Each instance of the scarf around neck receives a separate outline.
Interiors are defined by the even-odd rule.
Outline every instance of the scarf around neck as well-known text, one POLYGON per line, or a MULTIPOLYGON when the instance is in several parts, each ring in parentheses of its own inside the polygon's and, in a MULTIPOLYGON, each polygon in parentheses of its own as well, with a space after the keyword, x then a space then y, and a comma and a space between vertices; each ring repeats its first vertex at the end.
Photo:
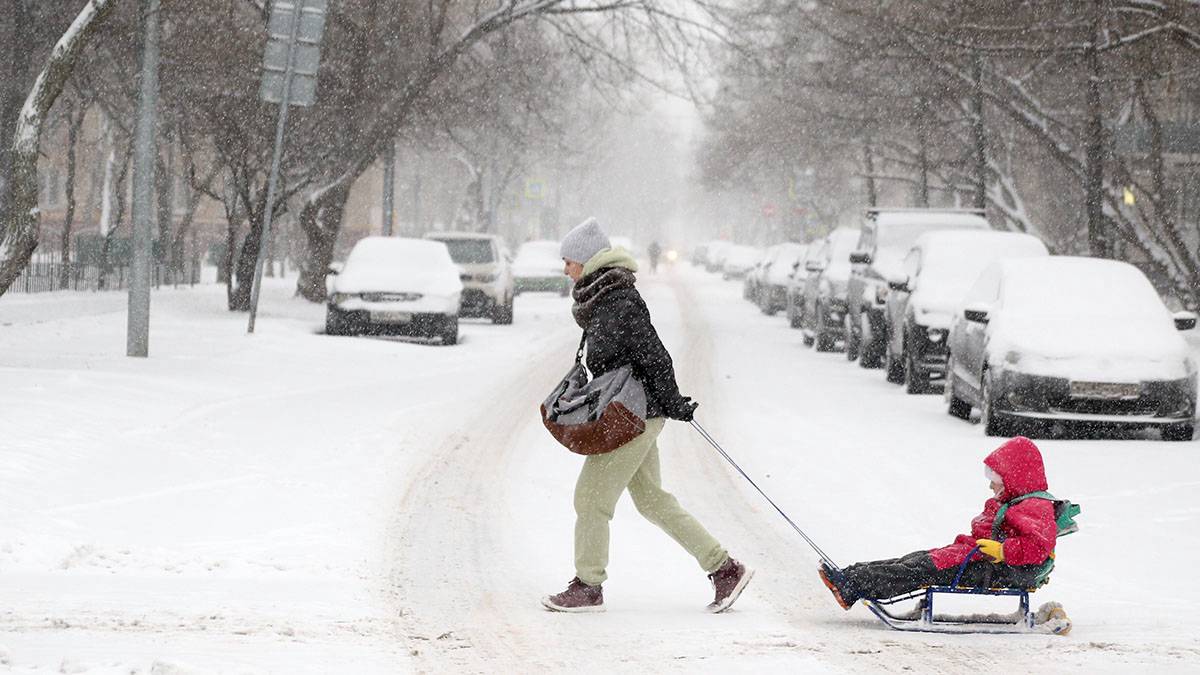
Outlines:
POLYGON ((609 267, 600 270, 580 280, 571 294, 575 302, 572 308, 572 314, 577 324, 582 328, 586 329, 596 305, 600 298, 615 290, 627 288, 631 289, 635 287, 636 276, 634 272, 622 267, 609 267))

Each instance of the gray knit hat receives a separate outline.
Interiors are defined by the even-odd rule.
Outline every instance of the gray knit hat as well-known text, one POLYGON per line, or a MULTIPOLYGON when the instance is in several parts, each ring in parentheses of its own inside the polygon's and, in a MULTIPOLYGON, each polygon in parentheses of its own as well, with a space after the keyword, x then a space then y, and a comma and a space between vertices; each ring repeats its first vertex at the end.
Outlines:
POLYGON ((568 232, 562 241, 560 251, 561 257, 567 260, 579 263, 585 263, 602 250, 612 248, 607 235, 603 232, 595 218, 589 218, 568 232))

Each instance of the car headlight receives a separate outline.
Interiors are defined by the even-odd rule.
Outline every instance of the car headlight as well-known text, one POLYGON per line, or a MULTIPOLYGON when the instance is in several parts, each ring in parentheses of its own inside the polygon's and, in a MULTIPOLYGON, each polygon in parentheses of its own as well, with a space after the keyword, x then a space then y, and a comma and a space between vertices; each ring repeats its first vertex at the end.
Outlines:
POLYGON ((947 333, 947 329, 927 328, 926 333, 928 341, 935 344, 942 342, 945 338, 947 333))

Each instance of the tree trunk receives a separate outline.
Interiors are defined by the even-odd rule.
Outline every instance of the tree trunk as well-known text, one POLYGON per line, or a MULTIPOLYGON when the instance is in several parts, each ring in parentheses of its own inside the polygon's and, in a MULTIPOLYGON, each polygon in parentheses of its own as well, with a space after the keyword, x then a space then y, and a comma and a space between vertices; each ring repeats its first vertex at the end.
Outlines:
POLYGON ((875 174, 874 151, 870 137, 864 145, 864 165, 866 176, 867 202, 868 207, 875 208, 878 204, 878 195, 875 174))
POLYGON ((0 55, 4 64, 0 81, 0 223, 6 220, 6 210, 11 203, 9 193, 14 180, 14 163, 15 157, 11 143, 16 130, 22 105, 27 92, 22 90, 27 81, 33 45, 29 44, 28 13, 25 2, 6 2, 0 13, 0 55))
POLYGON ((218 272, 218 283, 224 283, 227 287, 227 307, 233 308, 233 290, 232 271, 235 263, 236 253, 236 241, 237 233, 240 228, 239 198, 237 192, 231 188, 232 179, 227 179, 224 202, 227 220, 225 248, 218 272))
MULTIPOLYGON (((26 99, 12 137, 12 181, 8 188, 8 205, 0 214, 0 242, 8 243, 7 257, 0 262, 0 296, 6 291, 28 263, 38 244, 40 217, 38 209, 38 184, 37 163, 40 138, 46 117, 71 74, 76 60, 88 41, 114 9, 117 0, 90 0, 80 12, 70 28, 57 43, 26 99)), ((5 144, 6 139, 0 139, 0 145, 5 144)))
POLYGON ((341 185, 327 191, 315 200, 307 201, 299 216, 299 224, 305 238, 306 254, 301 260, 297 291, 298 295, 312 302, 323 302, 326 298, 325 280, 342 223, 352 183, 347 181, 341 185))
POLYGON ((113 267, 110 260, 112 244, 123 221, 127 198, 126 179, 131 161, 133 146, 132 140, 123 156, 120 171, 115 183, 113 193, 115 197, 115 211, 102 245, 99 269, 98 287, 102 289, 107 288, 109 276, 113 267))
POLYGON ((988 174, 986 141, 984 119, 984 99, 982 89, 982 68, 981 57, 977 55, 973 60, 973 73, 976 85, 971 98, 973 154, 974 193, 973 198, 973 207, 980 209, 986 208, 987 199, 987 178, 988 174))
POLYGON ((81 104, 79 112, 70 108, 68 115, 68 121, 67 168, 65 192, 66 208, 60 242, 61 263, 59 286, 64 289, 69 288, 72 270, 71 257, 71 239, 76 206, 75 188, 77 169, 77 145, 79 132, 86 114, 86 107, 81 104))
POLYGON ((1163 130, 1160 118, 1145 90, 1144 82, 1139 81, 1136 85, 1137 96, 1143 110, 1150 132, 1151 146, 1149 160, 1152 184, 1150 199, 1159 228, 1172 249, 1173 257, 1178 260, 1190 282, 1186 289, 1182 289, 1189 297, 1189 306, 1194 306, 1197 299, 1200 270, 1196 263, 1196 259, 1181 234, 1176 218, 1174 193, 1167 184, 1163 130))
POLYGON ((249 311, 255 270, 259 253, 266 210, 267 209, 265 191, 256 205, 247 212, 247 217, 250 227, 240 246, 234 272, 236 284, 229 297, 230 303, 228 308, 232 311, 249 311))
POLYGON ((175 145, 169 130, 165 135, 162 145, 166 145, 166 157, 164 165, 155 174, 155 189, 157 200, 158 244, 154 251, 155 264, 164 267, 170 262, 171 248, 169 244, 172 238, 174 207, 175 160, 174 149, 175 145))
POLYGON ((917 136, 918 140, 918 163, 919 167, 918 200, 919 205, 923 207, 929 207, 929 197, 930 193, 929 184, 930 165, 928 154, 928 146, 929 142, 928 135, 928 99, 922 96, 918 104, 917 136))
POLYGON ((1104 139, 1100 57, 1095 45, 1096 41, 1101 39, 1098 18, 1090 45, 1085 55, 1088 76, 1086 101, 1087 111, 1087 123, 1085 133, 1085 169, 1084 188, 1089 252, 1093 257, 1106 258, 1111 256, 1103 211, 1104 139))

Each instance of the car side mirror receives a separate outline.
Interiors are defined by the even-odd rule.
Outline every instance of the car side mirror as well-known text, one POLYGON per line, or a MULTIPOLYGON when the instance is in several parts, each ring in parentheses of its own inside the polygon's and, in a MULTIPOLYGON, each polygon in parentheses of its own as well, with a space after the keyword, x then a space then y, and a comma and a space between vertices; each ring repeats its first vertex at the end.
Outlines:
POLYGON ((1197 315, 1189 311, 1181 311, 1175 313, 1173 317, 1176 328, 1181 331, 1190 330, 1196 327, 1197 321, 1197 315))
POLYGON ((849 261, 853 264, 869 264, 873 261, 870 253, 865 251, 855 251, 849 255, 849 261))
POLYGON ((342 271, 342 267, 340 265, 332 264, 327 269, 327 275, 338 275, 342 271))
POLYGON ((907 276, 903 276, 889 279, 888 284, 889 289, 893 291, 910 292, 909 279, 907 276))
POLYGON ((989 323, 989 306, 978 304, 974 304, 966 307, 963 312, 963 316, 967 321, 976 323, 985 324, 989 323))
POLYGON ((821 262, 817 261, 808 261, 805 265, 805 270, 808 272, 818 273, 823 271, 825 267, 821 262))

